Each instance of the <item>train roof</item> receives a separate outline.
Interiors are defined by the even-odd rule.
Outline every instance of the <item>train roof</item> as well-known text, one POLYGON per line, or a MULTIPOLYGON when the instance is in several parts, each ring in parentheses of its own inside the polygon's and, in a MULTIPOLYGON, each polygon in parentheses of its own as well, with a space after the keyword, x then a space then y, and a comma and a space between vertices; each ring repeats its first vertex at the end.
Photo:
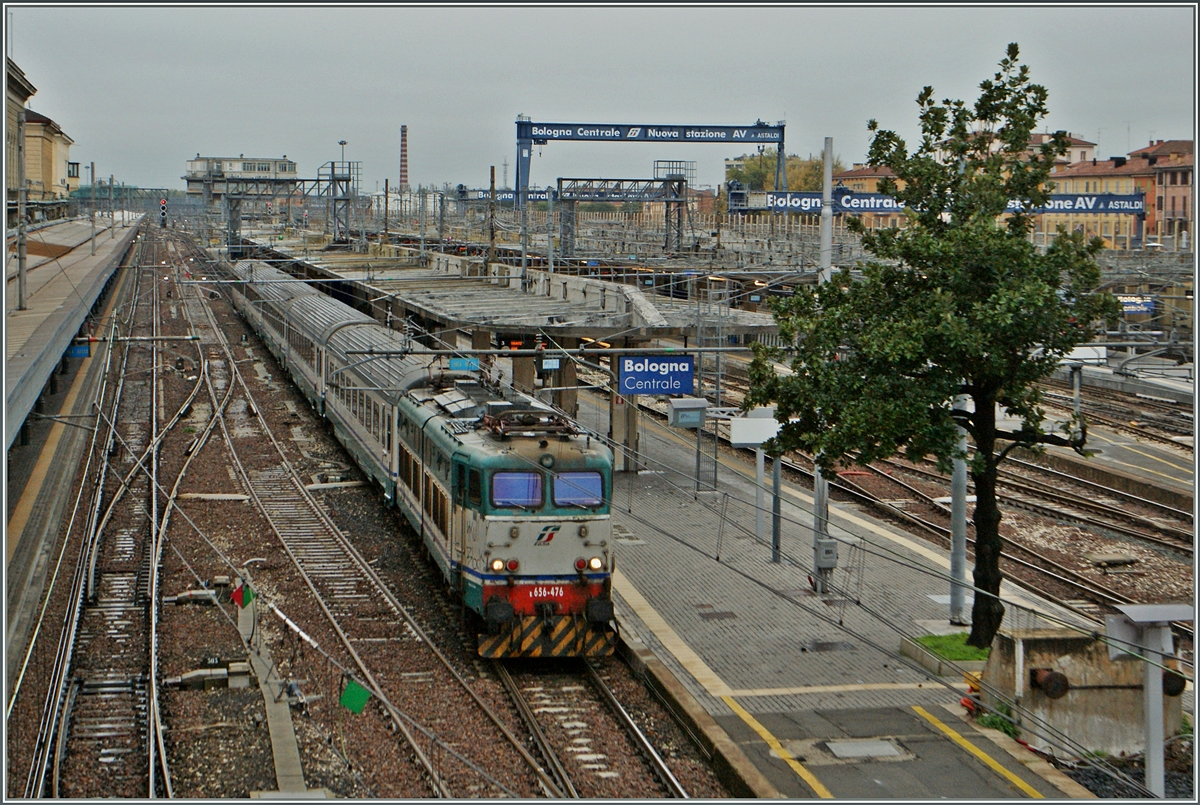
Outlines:
POLYGON ((345 367, 337 372, 345 386, 370 388, 394 405, 407 396, 414 405, 446 418, 448 431, 460 437, 480 427, 499 436, 578 432, 548 406, 533 399, 508 399, 503 393, 482 384, 475 372, 447 371, 442 366, 443 356, 403 354, 411 344, 409 339, 365 314, 301 282, 295 282, 291 276, 262 262, 242 261, 234 265, 234 273, 241 279, 253 281, 259 297, 285 315, 289 326, 325 348, 345 367), (372 357, 370 351, 384 353, 372 357))
POLYGON ((240 261, 233 266, 233 273, 240 279, 254 283, 255 289, 261 299, 277 302, 284 302, 306 296, 321 295, 320 292, 307 283, 298 281, 293 277, 265 263, 257 261, 240 261))

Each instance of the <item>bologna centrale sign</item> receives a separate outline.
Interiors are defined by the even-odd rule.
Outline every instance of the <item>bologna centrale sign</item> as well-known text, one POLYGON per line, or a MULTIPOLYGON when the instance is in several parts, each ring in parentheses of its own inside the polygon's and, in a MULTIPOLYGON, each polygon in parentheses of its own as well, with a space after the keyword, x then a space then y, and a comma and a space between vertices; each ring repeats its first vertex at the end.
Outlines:
POLYGON ((639 355, 635 356, 622 356, 619 361, 618 385, 621 394, 626 396, 641 395, 687 395, 693 392, 694 357, 690 355, 639 355))
MULTIPOLYGON (((1082 214, 1145 214, 1144 195, 1090 194, 1076 195, 1056 194, 1050 196, 1047 204, 1028 211, 1035 214, 1058 212, 1082 214)), ((834 190, 831 209, 835 214, 888 213, 900 213, 904 209, 893 197, 882 194, 860 193, 834 190)), ((748 208, 763 208, 776 212, 820 213, 823 195, 819 192, 768 192, 761 194, 762 201, 758 201, 759 193, 751 193, 748 208)), ((1008 206, 1011 213, 1020 209, 1020 201, 1011 201, 1008 206)))

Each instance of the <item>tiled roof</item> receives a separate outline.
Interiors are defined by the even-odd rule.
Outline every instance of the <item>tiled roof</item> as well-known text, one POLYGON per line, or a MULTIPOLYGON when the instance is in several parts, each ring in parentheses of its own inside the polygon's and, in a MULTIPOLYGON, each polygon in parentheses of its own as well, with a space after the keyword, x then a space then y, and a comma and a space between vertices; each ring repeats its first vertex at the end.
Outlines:
POLYGON ((885 177, 895 177, 896 175, 891 169, 885 166, 874 168, 868 166, 840 172, 833 175, 834 180, 835 179, 885 177))
POLYGON ((1061 178, 1147 175, 1152 170, 1145 159, 1136 158, 1124 160, 1124 164, 1118 166, 1114 159, 1077 162, 1060 168, 1050 176, 1050 180, 1057 180, 1061 178))
MULTIPOLYGON (((1033 133, 1030 136, 1029 146, 1039 146, 1054 135, 1050 133, 1033 133)), ((1095 143, 1078 138, 1073 135, 1068 134, 1068 143, 1072 146, 1095 146, 1095 143)))
POLYGON ((1194 163, 1194 154, 1188 153, 1173 160, 1169 159, 1165 160, 1159 159, 1153 169, 1157 171, 1167 171, 1183 167, 1192 167, 1194 163))
POLYGON ((1170 140, 1152 143, 1146 147, 1129 152, 1129 156, 1162 156, 1172 154, 1193 154, 1193 140, 1170 140))

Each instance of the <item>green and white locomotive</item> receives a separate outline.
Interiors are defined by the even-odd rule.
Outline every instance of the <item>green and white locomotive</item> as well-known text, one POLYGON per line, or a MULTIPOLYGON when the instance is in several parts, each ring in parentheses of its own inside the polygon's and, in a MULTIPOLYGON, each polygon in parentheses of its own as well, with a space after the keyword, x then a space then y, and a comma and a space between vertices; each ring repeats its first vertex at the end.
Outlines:
POLYGON ((451 588, 477 617, 479 655, 489 657, 605 656, 614 652, 616 635, 611 594, 612 568, 610 508, 613 459, 609 448, 548 406, 481 381, 477 372, 443 370, 441 356, 404 354, 407 340, 366 315, 265 264, 247 261, 235 265, 234 303, 320 414, 332 423, 336 434, 365 474, 377 482, 389 504, 400 508, 451 588))

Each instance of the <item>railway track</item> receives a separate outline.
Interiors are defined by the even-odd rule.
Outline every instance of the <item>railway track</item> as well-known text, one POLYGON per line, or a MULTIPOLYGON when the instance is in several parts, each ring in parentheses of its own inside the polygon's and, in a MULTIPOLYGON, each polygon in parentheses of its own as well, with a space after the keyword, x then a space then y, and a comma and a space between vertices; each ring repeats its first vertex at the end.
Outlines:
POLYGON ((530 732, 557 785, 556 796, 577 799, 664 796, 689 799, 688 794, 649 739, 621 703, 603 675, 592 662, 577 660, 546 664, 541 668, 518 671, 515 677, 504 662, 493 661, 493 671, 501 681, 530 732), (575 761, 574 765, 564 762, 564 754, 575 761))
MULTIPOLYGON (((1194 422, 1190 412, 1182 406, 1165 400, 1153 400, 1145 395, 1129 395, 1089 386, 1081 400, 1081 408, 1091 423, 1104 426, 1117 431, 1173 447, 1194 454, 1194 446, 1180 438, 1194 436, 1194 422)), ((1042 399, 1047 406, 1067 411, 1073 410, 1073 398, 1070 393, 1044 390, 1042 399)))
MULTIPOLYGON (((242 547, 241 554, 268 558, 254 569, 254 585, 269 611, 287 619, 288 628, 336 665, 332 677, 356 678, 372 692, 371 723, 379 722, 382 730, 365 723, 354 745, 358 750, 397 757, 390 767, 385 761, 360 776, 369 795, 504 796, 561 795, 556 784, 526 748, 530 738, 514 725, 507 707, 476 680, 474 684, 442 648, 447 635, 433 633, 402 603, 377 568, 358 551, 293 464, 295 449, 287 449, 268 422, 278 405, 265 412, 250 385, 273 385, 272 375, 244 341, 236 346, 222 338, 230 323, 219 322, 189 299, 187 306, 194 330, 200 335, 211 410, 234 476, 262 524, 251 528, 267 538, 242 547), (420 764, 419 774, 397 773, 410 756, 420 764), (246 378, 239 367, 251 363, 259 376, 246 378), (217 398, 223 387, 233 400, 227 404, 217 398)), ((316 701, 329 687, 330 668, 314 667, 313 658, 275 656, 275 674, 293 699, 316 701)), ((347 747, 339 756, 353 769, 355 751, 347 747)), ((293 426, 292 435, 298 445, 310 441, 293 426)), ((193 509, 189 522, 199 514, 190 500, 175 504, 193 509)), ((202 434, 193 450, 198 453, 206 449, 202 434)), ((449 654, 462 649, 452 639, 449 654)), ((232 571, 238 573, 239 562, 229 562, 232 571)), ((287 644, 286 634, 272 642, 287 644)), ((210 307, 201 292, 201 307, 210 307)), ((307 461, 312 455, 300 448, 307 461)))
MULTIPOLYGON (((203 309, 208 322, 193 322, 210 354, 219 349, 222 360, 208 362, 228 372, 227 379, 245 405, 230 407, 240 415, 237 421, 219 423, 233 470, 309 593, 305 616, 298 615, 282 595, 279 602, 308 635, 314 629, 313 618, 323 620, 355 676, 380 698, 382 714, 405 743, 421 768, 431 795, 447 797, 478 787, 481 779, 497 795, 512 796, 529 785, 511 777, 513 769, 525 767, 535 776, 542 773, 519 739, 472 689, 336 525, 293 466, 274 433, 258 415, 259 405, 237 367, 237 359, 207 305, 203 309), (473 702, 478 715, 473 726, 477 737, 509 746, 514 755, 507 767, 509 780, 488 774, 498 767, 476 764, 426 725, 438 722, 432 703, 423 694, 428 685, 440 691, 455 690, 473 702), (405 676, 424 679, 419 691, 386 680, 399 652, 405 654, 405 676), (253 454, 253 460, 243 460, 242 453, 253 454)), ((220 378, 215 378, 210 396, 215 407, 220 378)), ((284 617, 285 611, 270 603, 269 607, 284 617)))
POLYGON ((89 483, 90 501, 82 487, 71 526, 79 545, 72 576, 62 580, 56 572, 8 710, 11 719, 19 695, 42 699, 40 725, 29 755, 23 791, 27 797, 155 796, 163 792, 161 744, 153 698, 153 669, 157 663, 150 625, 157 615, 151 590, 157 502, 150 480, 156 472, 159 441, 158 368, 153 353, 133 346, 136 340, 158 337, 158 313, 154 298, 142 305, 140 289, 147 281, 146 257, 155 253, 155 247, 141 244, 133 251, 133 268, 122 288, 133 285, 123 320, 114 316, 109 327, 106 377, 96 403, 95 437, 88 465, 97 468, 89 483), (44 677, 27 678, 30 658, 48 653, 53 643, 54 660, 44 677), (62 613, 56 629, 48 615, 56 588, 62 613))
MULTIPOLYGON (((1108 503, 1065 490, 1058 486, 1001 468, 997 486, 1001 505, 1010 508, 1019 508, 1054 520, 1071 522, 1085 528, 1095 528, 1155 546, 1190 555, 1194 554, 1193 533, 1181 526, 1192 519, 1190 514, 1094 483, 1089 484, 1092 491, 1112 501, 1108 503), (1115 504, 1118 500, 1171 514, 1175 524, 1120 508, 1115 504)), ((916 476, 945 487, 948 494, 950 479, 935 470, 892 459, 877 462, 897 472, 916 476)), ((1037 466, 1023 461, 1020 466, 1029 473, 1037 466)), ((872 466, 867 470, 880 475, 887 475, 881 468, 872 466)))

